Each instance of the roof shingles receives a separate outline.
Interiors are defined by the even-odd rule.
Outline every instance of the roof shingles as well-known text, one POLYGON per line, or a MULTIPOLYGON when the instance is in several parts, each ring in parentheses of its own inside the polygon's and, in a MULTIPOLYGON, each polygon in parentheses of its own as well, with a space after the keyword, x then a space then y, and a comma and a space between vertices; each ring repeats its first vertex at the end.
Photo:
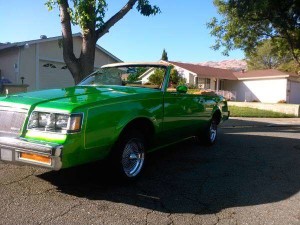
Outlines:
POLYGON ((197 74, 199 77, 208 78, 218 78, 230 80, 237 80, 232 71, 224 69, 214 68, 213 67, 203 66, 195 64, 185 63, 169 61, 169 63, 170 63, 176 66, 180 67, 197 74))
POLYGON ((283 72, 275 69, 258 70, 254 70, 245 72, 235 72, 230 70, 210 67, 197 64, 185 63, 179 62, 169 61, 169 63, 187 70, 192 72, 196 74, 200 77, 207 78, 217 78, 230 80, 257 79, 269 79, 283 77, 289 78, 290 77, 296 78, 300 78, 300 76, 294 73, 283 72))
POLYGON ((299 77, 299 75, 293 73, 285 72, 280 71, 275 69, 267 69, 263 70, 255 70, 244 72, 234 72, 234 75, 239 79, 251 79, 260 78, 264 78, 289 77, 299 77))

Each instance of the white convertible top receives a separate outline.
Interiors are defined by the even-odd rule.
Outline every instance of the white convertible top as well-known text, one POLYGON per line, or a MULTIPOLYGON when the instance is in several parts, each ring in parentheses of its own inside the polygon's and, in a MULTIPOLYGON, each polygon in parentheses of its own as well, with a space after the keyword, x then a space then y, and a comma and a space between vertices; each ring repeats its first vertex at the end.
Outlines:
POLYGON ((115 63, 104 65, 100 68, 105 68, 118 67, 122 67, 139 66, 149 66, 156 67, 167 66, 171 65, 171 64, 164 62, 126 62, 128 63, 125 62, 121 63, 115 63))

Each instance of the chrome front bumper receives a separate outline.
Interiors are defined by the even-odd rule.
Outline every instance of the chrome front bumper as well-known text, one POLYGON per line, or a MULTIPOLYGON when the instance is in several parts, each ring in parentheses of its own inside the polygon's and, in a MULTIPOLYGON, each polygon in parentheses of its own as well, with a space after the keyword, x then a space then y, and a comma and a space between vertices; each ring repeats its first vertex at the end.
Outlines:
POLYGON ((54 170, 58 170, 62 168, 62 163, 61 158, 62 150, 63 146, 58 144, 51 143, 38 141, 33 141, 20 138, 0 137, 0 160, 7 162, 13 163, 17 163, 28 164, 48 168, 54 170), (39 157, 46 157, 50 159, 48 163, 33 159, 30 159, 22 157, 22 153, 25 153, 39 157))

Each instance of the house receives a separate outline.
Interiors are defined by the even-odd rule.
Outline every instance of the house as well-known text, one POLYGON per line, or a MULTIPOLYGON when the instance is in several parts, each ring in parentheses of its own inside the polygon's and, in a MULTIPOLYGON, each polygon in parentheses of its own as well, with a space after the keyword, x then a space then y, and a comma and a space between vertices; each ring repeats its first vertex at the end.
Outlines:
POLYGON ((285 102, 293 104, 300 104, 300 76, 296 74, 284 72, 275 69, 261 70, 234 72, 230 70, 209 67, 196 64, 183 63, 179 62, 173 62, 169 62, 174 65, 174 67, 186 80, 188 84, 197 86, 200 88, 213 90, 219 94, 223 95, 227 98, 232 100, 239 101, 271 103, 285 102))
MULTIPOLYGON (((35 90, 53 88, 60 88, 74 85, 74 81, 70 72, 65 65, 63 58, 63 51, 61 41, 63 37, 60 36, 48 38, 43 34, 40 39, 15 43, 10 43, 0 44, 0 64, 1 76, 9 80, 14 84, 22 84, 22 78, 24 78, 24 83, 29 85, 28 90, 35 90)), ((121 62, 121 60, 109 52, 98 45, 97 44, 95 51, 95 69, 105 64, 117 62, 121 62)), ((77 57, 80 54, 82 38, 80 33, 78 33, 73 35, 74 48, 74 52, 77 57)))
MULTIPOLYGON (((266 103, 270 103, 285 102, 293 104, 300 104, 300 76, 296 74, 283 72, 275 69, 265 70, 260 70, 236 72, 229 70, 210 67, 196 64, 169 61, 183 78, 185 78, 188 85, 197 87, 201 89, 205 89, 214 90, 215 92, 224 96, 228 99, 236 101, 243 101, 252 102, 254 101, 266 103)), ((146 83, 151 75, 151 71, 149 71, 141 76, 142 82, 146 83)))
POLYGON ((139 80, 141 80, 142 84, 148 83, 149 82, 149 78, 153 73, 154 75, 155 70, 156 69, 153 68, 149 69, 140 76, 139 75, 139 80))
MULTIPOLYGON (((236 80, 236 78, 233 74, 233 72, 229 70, 216 68, 205 66, 201 66, 196 64, 176 62, 172 61, 166 62, 172 64, 182 78, 184 78, 186 82, 189 86, 196 86, 197 88, 217 90, 221 90, 225 79, 226 80, 236 80)), ((149 82, 149 77, 153 74, 155 70, 153 68, 152 70, 148 70, 143 74, 139 78, 143 84, 149 82)), ((166 61, 161 60, 162 63, 166 61)))
POLYGON ((225 80, 236 80, 236 78, 233 73, 232 71, 224 69, 216 68, 194 64, 178 62, 169 61, 174 67, 182 77, 186 79, 186 83, 190 85, 191 86, 193 85, 199 88, 204 89, 209 89, 217 91, 222 90, 224 90, 224 84, 225 80))
POLYGON ((224 89, 230 91, 236 91, 236 101, 244 101, 251 102, 256 101, 260 102, 269 103, 285 102, 293 104, 300 104, 300 76, 296 74, 284 72, 274 69, 270 69, 266 70, 256 70, 244 72, 235 72, 233 73, 237 80, 226 81, 224 84, 224 89))

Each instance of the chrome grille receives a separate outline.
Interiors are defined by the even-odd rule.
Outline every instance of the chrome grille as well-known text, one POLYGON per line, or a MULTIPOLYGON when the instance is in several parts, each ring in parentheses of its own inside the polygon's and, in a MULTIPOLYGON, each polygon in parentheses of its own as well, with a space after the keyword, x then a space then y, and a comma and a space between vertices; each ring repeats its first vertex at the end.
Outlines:
POLYGON ((0 110, 0 137, 15 137, 19 136, 21 130, 26 117, 27 112, 18 112, 14 111, 0 110))

